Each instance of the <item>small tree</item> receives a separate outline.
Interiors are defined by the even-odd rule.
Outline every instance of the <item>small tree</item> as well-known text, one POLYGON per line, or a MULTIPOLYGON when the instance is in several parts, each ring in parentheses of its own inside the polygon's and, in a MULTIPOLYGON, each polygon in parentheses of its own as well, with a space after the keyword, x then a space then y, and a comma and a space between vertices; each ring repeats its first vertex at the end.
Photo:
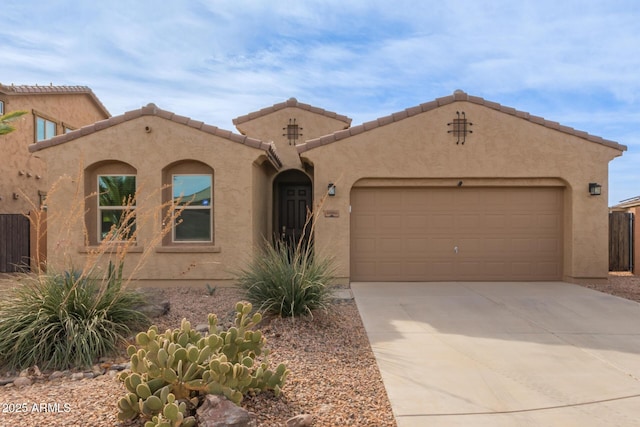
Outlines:
POLYGON ((8 113, 4 115, 0 116, 0 135, 4 135, 14 131, 16 129, 10 123, 25 114, 27 114, 27 111, 13 111, 15 112, 8 113))

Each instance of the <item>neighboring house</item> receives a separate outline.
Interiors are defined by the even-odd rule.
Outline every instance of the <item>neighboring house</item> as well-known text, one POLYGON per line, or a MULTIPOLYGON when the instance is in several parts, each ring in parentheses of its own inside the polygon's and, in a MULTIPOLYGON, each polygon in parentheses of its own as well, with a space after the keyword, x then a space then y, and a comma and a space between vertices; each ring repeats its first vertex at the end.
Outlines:
POLYGON ((640 270, 640 228, 637 224, 640 212, 640 196, 622 200, 619 204, 610 207, 610 270, 615 271, 630 271, 637 275, 640 270))
POLYGON ((11 123, 16 127, 15 131, 0 137, 0 149, 2 153, 2 161, 0 165, 0 257, 0 272, 11 272, 22 269, 29 260, 43 260, 46 255, 36 241, 44 242, 44 229, 34 226, 36 212, 40 209, 51 182, 44 163, 37 154, 30 153, 29 148, 33 144, 110 117, 109 113, 103 105, 89 88, 84 86, 56 86, 4 85, 0 83, 0 114, 22 110, 28 113, 11 123), (31 214, 31 223, 26 219, 25 214, 31 214))
POLYGON ((60 223, 49 223, 49 261, 59 269, 71 264, 80 266, 126 209, 117 201, 137 188, 136 219, 137 241, 126 262, 134 264, 149 249, 144 267, 135 274, 143 284, 199 284, 230 281, 233 270, 244 265, 264 239, 274 235, 301 236, 307 207, 316 211, 315 251, 335 257, 338 281, 564 280, 573 282, 606 280, 608 275, 607 194, 609 161, 623 153, 625 146, 507 107, 458 92, 351 128, 350 118, 291 100, 233 119, 241 135, 159 109, 153 104, 31 146, 30 151, 46 160, 51 176, 63 176, 83 164, 83 178, 64 181, 47 200, 50 218, 73 205, 76 192, 80 194, 82 218, 69 234, 60 223), (165 214, 186 199, 192 200, 164 238, 156 241, 164 217, 151 214, 164 203, 165 214), (95 197, 97 192, 118 197, 95 197), (335 195, 325 197, 331 186, 335 195))
POLYGON ((4 85, 0 83, 0 114, 21 110, 29 112, 14 122, 16 130, 9 134, 0 137, 0 141, 3 159, 0 163, 0 214, 25 214, 32 210, 34 205, 38 209, 44 193, 49 187, 45 165, 38 156, 30 153, 28 147, 35 143, 110 117, 110 114, 90 89, 84 86, 50 86, 4 85))

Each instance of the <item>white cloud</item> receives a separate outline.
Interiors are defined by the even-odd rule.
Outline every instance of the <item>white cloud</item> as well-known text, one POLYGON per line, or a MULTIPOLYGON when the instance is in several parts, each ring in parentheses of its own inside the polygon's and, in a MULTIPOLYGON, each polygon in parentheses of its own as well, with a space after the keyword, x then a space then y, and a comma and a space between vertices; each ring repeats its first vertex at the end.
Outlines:
POLYGON ((640 111, 640 79, 636 78, 640 63, 639 1, 625 0, 598 2, 537 0, 477 2, 469 0, 439 1, 327 0, 258 2, 251 0, 207 0, 76 2, 65 0, 61 2, 5 0, 0 37, 5 40, 0 82, 22 84, 84 84, 90 86, 114 115, 153 102, 162 107, 230 130, 232 118, 296 96, 300 101, 350 116, 357 124, 449 94, 458 89, 629 145, 629 152, 612 163, 612 191, 640 192, 620 176, 631 173, 640 144, 632 127, 639 120, 631 112, 640 111))

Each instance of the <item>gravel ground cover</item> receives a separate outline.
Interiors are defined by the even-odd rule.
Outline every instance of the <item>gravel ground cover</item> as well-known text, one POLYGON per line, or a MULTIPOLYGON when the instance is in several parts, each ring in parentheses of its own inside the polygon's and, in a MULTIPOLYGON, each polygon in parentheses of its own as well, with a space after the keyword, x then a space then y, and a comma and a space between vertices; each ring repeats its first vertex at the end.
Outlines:
MULTIPOLYGON (((355 304, 352 300, 337 301, 329 313, 314 313, 313 318, 286 319, 276 318, 265 319, 260 328, 265 334, 273 363, 285 362, 291 371, 280 398, 267 393, 244 399, 242 406, 256 414, 259 426, 283 426, 289 418, 299 414, 308 413, 314 415, 314 426, 396 426, 378 369, 355 304)), ((131 426, 117 421, 117 401, 124 393, 124 387, 110 375, 75 381, 68 378, 49 380, 44 372, 41 379, 26 387, 5 386, 0 388, 0 426, 131 426)), ((209 312, 217 313, 222 325, 230 320, 236 302, 242 299, 240 291, 233 288, 219 288, 212 297, 202 288, 157 290, 171 303, 171 312, 155 321, 161 330, 178 326, 182 318, 187 318, 194 325, 205 323, 209 312)), ((607 284, 583 286, 599 291, 640 302, 640 277, 625 273, 612 273, 607 284)))
MULTIPOLYGON (((313 414, 315 426, 396 426, 382 381, 355 303, 351 300, 336 301, 328 313, 319 312, 310 317, 291 319, 274 318, 264 319, 260 328, 266 336, 272 365, 284 362, 291 371, 281 395, 276 398, 271 392, 245 398, 241 406, 257 415, 259 426, 284 426, 287 419, 300 414, 313 414)), ((26 387, 0 386, 0 426, 130 426, 117 420, 117 400, 125 394, 125 387, 109 375, 75 381, 68 378, 49 380, 44 372, 41 379, 26 387)), ((204 288, 158 289, 172 305, 169 314, 154 320, 161 330, 178 327, 182 318, 187 318, 193 326, 207 323, 208 312, 217 313, 223 327, 231 323, 234 304, 242 299, 242 294, 236 288, 219 288, 212 297, 204 288)), ((114 359, 119 363, 127 359, 114 359)))
POLYGON ((588 284, 582 285, 588 288, 620 297, 638 302, 640 302, 640 276, 635 276, 628 272, 613 272, 609 274, 608 284, 588 284))

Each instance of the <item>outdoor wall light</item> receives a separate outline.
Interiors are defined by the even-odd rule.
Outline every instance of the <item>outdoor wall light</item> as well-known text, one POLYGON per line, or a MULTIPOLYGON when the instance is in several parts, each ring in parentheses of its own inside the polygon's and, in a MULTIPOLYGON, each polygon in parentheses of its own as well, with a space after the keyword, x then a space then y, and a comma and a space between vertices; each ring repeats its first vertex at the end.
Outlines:
POLYGON ((336 195, 336 187, 334 183, 329 183, 328 186, 328 195, 333 197, 334 196, 336 195))
POLYGON ((600 184, 596 183, 589 183, 589 192, 591 196, 601 195, 602 187, 600 184))

